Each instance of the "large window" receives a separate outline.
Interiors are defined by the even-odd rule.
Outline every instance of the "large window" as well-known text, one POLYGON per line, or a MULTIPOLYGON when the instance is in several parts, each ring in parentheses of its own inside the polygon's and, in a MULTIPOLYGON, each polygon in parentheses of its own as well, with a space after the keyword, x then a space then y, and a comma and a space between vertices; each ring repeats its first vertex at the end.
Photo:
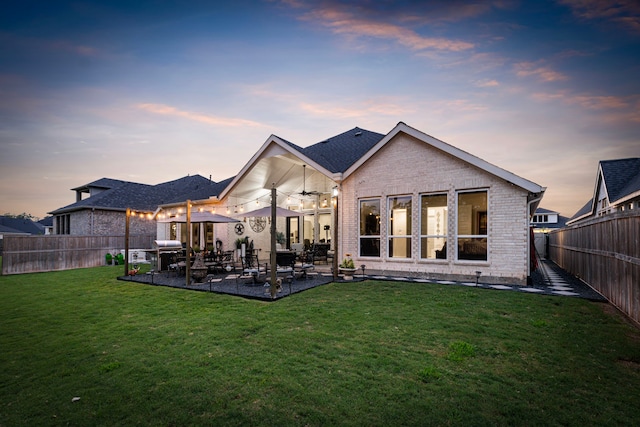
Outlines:
POLYGON ((487 260, 487 239, 488 235, 487 196, 487 191, 476 191, 472 192, 462 192, 458 193, 457 219, 457 235, 458 239, 457 246, 457 254, 459 260, 487 260))
POLYGON ((411 258, 411 241, 412 225, 411 221, 412 213, 412 200, 411 196, 388 197, 388 216, 389 220, 388 229, 388 256, 391 258, 411 258))
POLYGON ((360 200, 360 210, 359 245, 360 256, 369 257, 380 257, 380 200, 360 200))
POLYGON ((436 195, 423 195, 421 198, 421 227, 420 236, 421 252, 420 257, 423 259, 447 259, 447 229, 448 219, 447 194, 438 194, 436 195))

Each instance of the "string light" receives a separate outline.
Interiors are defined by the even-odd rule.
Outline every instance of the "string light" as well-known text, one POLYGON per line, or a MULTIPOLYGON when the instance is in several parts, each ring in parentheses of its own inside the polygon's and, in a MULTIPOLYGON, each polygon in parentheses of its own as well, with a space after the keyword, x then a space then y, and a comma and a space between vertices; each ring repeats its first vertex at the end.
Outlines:
MULTIPOLYGON (((223 209, 229 216, 232 212, 232 207, 234 214, 242 213, 248 210, 259 208, 263 202, 271 204, 271 194, 265 194, 261 196, 241 203, 237 203, 233 205, 227 205, 207 206, 207 204, 198 207, 198 212, 202 213, 206 211, 216 214, 217 209, 223 209)), ((325 209, 329 206, 328 201, 328 197, 325 196, 322 200, 306 200, 305 198, 294 195, 279 192, 282 196, 286 195, 286 202, 289 206, 298 204, 300 210, 312 208, 314 209, 318 206, 325 209), (310 203, 311 205, 305 203, 310 203)), ((165 209, 156 215, 156 218, 172 218, 178 215, 183 215, 185 211, 184 205, 174 207, 170 209, 165 209)), ((132 211, 132 215, 140 215, 140 217, 146 216, 152 219, 155 217, 152 214, 148 214, 132 211)), ((338 191, 337 186, 332 189, 334 197, 338 191)), ((332 205, 335 205, 335 199, 332 197, 332 205)), ((189 206, 192 208, 193 204, 189 206)))

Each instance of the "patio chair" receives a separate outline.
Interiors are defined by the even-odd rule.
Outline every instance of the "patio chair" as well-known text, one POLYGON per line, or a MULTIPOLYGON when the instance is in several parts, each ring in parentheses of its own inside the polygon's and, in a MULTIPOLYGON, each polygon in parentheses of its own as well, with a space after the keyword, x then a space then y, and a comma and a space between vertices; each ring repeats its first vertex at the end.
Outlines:
POLYGON ((223 272, 231 272, 231 271, 235 272, 236 270, 235 255, 235 251, 229 250, 230 251, 225 251, 221 254, 219 259, 220 267, 223 272))
POLYGON ((314 253, 311 251, 307 252, 304 252, 299 258, 300 263, 295 263, 293 267, 294 269, 294 276, 297 278, 302 278, 306 279, 308 276, 308 270, 315 270, 314 259, 314 253))
POLYGON ((322 261, 328 264, 328 253, 330 246, 329 244, 319 243, 313 245, 312 249, 313 257, 313 262, 316 263, 322 261))
POLYGON ((237 276, 236 280, 243 278, 245 279, 251 277, 254 284, 258 283, 262 275, 266 275, 267 271, 267 264, 260 265, 257 255, 252 255, 248 254, 244 257, 241 257, 242 267, 242 273, 237 276))

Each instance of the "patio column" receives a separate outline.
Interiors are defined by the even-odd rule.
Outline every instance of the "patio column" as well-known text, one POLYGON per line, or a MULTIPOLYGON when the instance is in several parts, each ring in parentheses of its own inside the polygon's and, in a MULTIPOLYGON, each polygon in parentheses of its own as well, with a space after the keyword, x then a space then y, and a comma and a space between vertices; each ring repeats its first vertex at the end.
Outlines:
POLYGON ((276 282, 277 278, 276 265, 276 223, 277 215, 276 211, 277 197, 277 192, 274 184, 272 184, 271 195, 271 222, 270 226, 271 238, 270 244, 271 248, 270 257, 270 265, 271 269, 270 282, 270 294, 272 299, 275 298, 277 291, 277 286, 276 282))
POLYGON ((127 276, 129 273, 129 264, 128 260, 129 256, 129 247, 130 225, 130 220, 131 212, 130 208, 127 208, 126 211, 125 235, 125 243, 124 266, 124 276, 127 276))
POLYGON ((339 257, 338 248, 339 250, 338 233, 339 235, 338 228, 339 221, 338 214, 338 193, 339 195, 338 187, 334 187, 333 192, 333 211, 334 209, 333 216, 334 221, 333 228, 334 256, 332 260, 333 280, 336 281, 338 280, 338 255, 339 257))
POLYGON ((191 225, 191 205, 190 200, 186 200, 186 228, 187 232, 186 245, 185 270, 186 278, 186 286, 190 286, 190 264, 191 240, 192 236, 191 225))

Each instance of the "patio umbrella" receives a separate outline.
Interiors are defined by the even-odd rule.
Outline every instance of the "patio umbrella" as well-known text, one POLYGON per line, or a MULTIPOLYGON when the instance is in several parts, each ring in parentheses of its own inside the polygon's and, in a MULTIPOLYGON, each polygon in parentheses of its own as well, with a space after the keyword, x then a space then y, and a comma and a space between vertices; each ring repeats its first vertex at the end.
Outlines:
MULTIPOLYGON (((244 213, 240 214, 239 216, 247 218, 254 217, 271 217, 271 205, 266 207, 244 213)), ((276 216, 281 217, 300 217, 305 215, 303 213, 279 207, 276 207, 276 216)))

